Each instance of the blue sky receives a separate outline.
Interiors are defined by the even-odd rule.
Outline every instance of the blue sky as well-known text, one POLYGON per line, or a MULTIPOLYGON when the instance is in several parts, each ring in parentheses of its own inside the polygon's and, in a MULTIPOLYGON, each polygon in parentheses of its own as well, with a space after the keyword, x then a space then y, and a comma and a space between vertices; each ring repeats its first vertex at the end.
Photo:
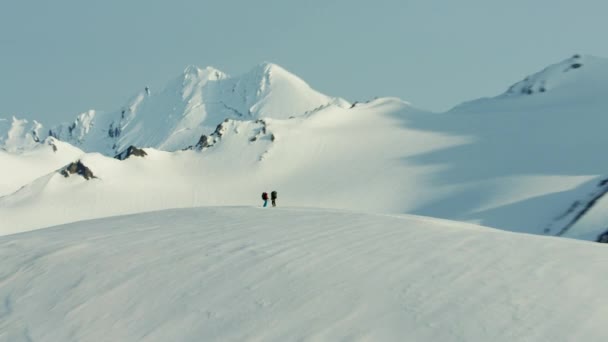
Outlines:
POLYGON ((608 47, 606 43, 608 0, 580 0, 576 2, 559 0, 464 0, 458 1, 408 0, 324 0, 320 1, 226 0, 219 1, 197 0, 154 1, 126 0, 5 0, 0 3, 0 116, 14 115, 40 119, 44 121, 67 120, 88 109, 113 110, 146 85, 156 88, 163 86, 190 64, 215 67, 233 75, 241 74, 264 60, 277 63, 305 80, 314 88, 329 95, 343 97, 351 101, 368 99, 378 96, 397 96, 421 108, 441 111, 467 100, 501 93, 511 84, 534 72, 577 53, 608 57, 608 47))

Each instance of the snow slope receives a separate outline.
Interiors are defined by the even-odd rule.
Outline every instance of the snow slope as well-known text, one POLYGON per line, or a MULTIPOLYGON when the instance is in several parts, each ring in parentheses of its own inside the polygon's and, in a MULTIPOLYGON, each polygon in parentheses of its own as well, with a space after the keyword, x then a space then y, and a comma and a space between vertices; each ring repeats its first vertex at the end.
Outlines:
POLYGON ((11 194, 23 186, 28 184, 40 177, 56 170, 75 160, 84 153, 71 145, 57 140, 53 138, 48 138, 43 142, 19 151, 15 151, 11 152, 0 150, 0 197, 11 194))
MULTIPOLYGON (((551 66, 510 87, 506 93, 494 98, 476 100, 461 105, 446 114, 451 118, 442 122, 444 128, 439 130, 449 134, 476 136, 477 143, 424 156, 423 161, 433 163, 446 163, 451 166, 449 182, 474 181, 504 177, 509 183, 513 183, 513 176, 522 179, 527 176, 531 181, 521 185, 539 192, 534 195, 515 201, 503 201, 484 209, 475 209, 479 222, 496 227, 536 227, 530 232, 541 233, 543 227, 559 227, 556 221, 576 202, 587 202, 601 181, 608 176, 608 168, 601 157, 605 153, 608 140, 605 130, 608 125, 608 98, 604 95, 608 85, 608 59, 589 56, 576 56, 551 66)), ((606 229, 606 223, 588 225, 591 221, 580 220, 577 224, 569 229, 566 236, 594 239, 598 232, 606 229)), ((434 131, 439 127, 437 122, 419 122, 417 127, 434 131)), ((608 218, 608 212, 598 208, 596 215, 608 218)), ((439 216, 457 218, 457 214, 445 213, 439 216)), ((554 229, 549 233, 559 233, 562 229, 554 229)), ((506 192, 516 192, 518 188, 506 192)))
POLYGON ((597 269, 608 262, 605 246, 562 239, 519 235, 466 224, 417 217, 355 214, 350 212, 306 209, 227 207, 173 210, 88 221, 0 238, 0 341, 298 341, 302 340, 431 341, 602 341, 608 337, 605 327, 608 299, 604 294, 608 278, 597 269))
POLYGON ((3 218, 0 228, 0 235, 79 220, 169 208, 211 205, 254 205, 260 202, 260 194, 264 191, 278 190, 281 205, 320 207, 397 213, 411 210, 444 195, 444 189, 434 187, 428 180, 442 166, 421 166, 406 160, 422 152, 465 143, 465 139, 409 130, 399 124, 410 116, 427 115, 396 99, 383 99, 351 109, 329 107, 301 118, 287 119, 266 119, 262 121, 230 121, 222 124, 222 136, 215 144, 200 151, 194 150, 170 153, 146 148, 147 157, 132 157, 122 162, 99 154, 87 154, 80 159, 99 178, 88 181, 76 176, 66 178, 56 172, 45 176, 11 196, 0 198, 0 214, 3 218), (39 213, 32 218, 26 214, 32 211, 39 213), (399 112, 400 118, 385 113, 399 112))
MULTIPOLYGON (((169 208, 208 205, 256 205, 262 191, 279 190, 282 204, 344 209, 382 213, 409 213, 472 222, 508 230, 538 234, 560 234, 570 214, 563 216, 575 202, 589 203, 599 183, 608 176, 608 169, 603 160, 608 139, 604 131, 608 124, 608 98, 602 94, 608 87, 608 60, 589 56, 575 56, 528 77, 497 97, 468 102, 446 113, 436 114, 419 110, 398 99, 384 98, 350 107, 341 103, 324 105, 291 118, 285 106, 303 109, 332 100, 313 91, 293 76, 273 65, 263 65, 241 78, 230 78, 213 69, 189 68, 164 95, 142 93, 125 116, 133 126, 113 132, 119 150, 134 141, 139 146, 162 145, 175 137, 176 146, 192 146, 205 140, 203 151, 181 151, 169 153, 147 148, 149 155, 143 159, 131 158, 122 163, 93 153, 82 159, 100 178, 90 181, 50 174, 29 185, 17 194, 0 199, 0 235, 85 219, 169 208), (160 104, 174 104, 187 98, 193 103, 205 103, 205 114, 180 117, 185 126, 174 132, 172 126, 156 119, 146 122, 144 112, 163 118, 160 104), (213 115, 214 125, 228 116, 235 118, 214 129, 218 133, 200 141, 204 118, 185 125, 185 117, 202 118, 213 115), (223 100, 213 110, 211 102, 183 94, 223 100), (144 110, 146 103, 158 103, 144 110), (33 211, 39 213, 34 217, 26 214, 33 211)), ((592 240, 607 228, 608 210, 601 199, 566 231, 565 236, 592 240)), ((94 113, 89 112, 81 121, 88 122, 94 113)))

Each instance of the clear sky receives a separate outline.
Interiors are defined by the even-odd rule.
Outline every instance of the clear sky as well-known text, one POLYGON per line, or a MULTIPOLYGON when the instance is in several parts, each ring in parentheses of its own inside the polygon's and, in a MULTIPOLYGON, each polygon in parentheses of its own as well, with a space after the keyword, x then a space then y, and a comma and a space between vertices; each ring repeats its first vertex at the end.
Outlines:
POLYGON ((366 0, 170 0, 1 0, 0 5, 0 116, 14 115, 49 120, 57 118, 67 120, 88 109, 114 110, 145 86, 162 87, 190 64, 215 67, 231 75, 241 74, 263 61, 274 62, 301 77, 314 88, 329 95, 343 97, 350 101, 371 99, 376 96, 397 96, 421 108, 441 111, 467 100, 501 93, 511 84, 534 72, 577 53, 608 57, 607 30, 608 1, 604 0, 366 0))

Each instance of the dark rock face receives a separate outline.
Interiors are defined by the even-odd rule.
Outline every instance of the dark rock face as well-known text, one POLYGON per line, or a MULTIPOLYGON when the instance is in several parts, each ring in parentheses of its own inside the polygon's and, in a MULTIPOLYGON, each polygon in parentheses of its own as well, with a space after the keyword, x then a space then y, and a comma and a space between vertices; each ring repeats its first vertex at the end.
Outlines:
MULTIPOLYGON (((249 139, 250 142, 254 142, 258 140, 258 139, 262 139, 263 137, 268 136, 267 122, 263 119, 259 119, 254 122, 259 125, 260 123, 261 127, 254 136, 249 139)), ((270 133, 270 138, 271 142, 274 142, 276 138, 273 133, 270 133)))
POLYGON ((608 230, 605 231, 605 232, 601 234, 597 237, 596 242, 603 243, 608 243, 608 230))
POLYGON ((225 133, 228 128, 228 124, 230 123, 230 119, 226 119, 216 127, 215 131, 208 136, 203 134, 199 139, 199 141, 194 145, 188 147, 183 150, 194 150, 192 149, 201 150, 214 146, 222 137, 225 133))
POLYGON ((194 145, 192 145, 181 150, 202 150, 206 148, 212 147, 215 143, 215 137, 213 137, 217 134, 215 132, 209 136, 202 134, 198 142, 194 145))
POLYGON ((147 156, 147 153, 142 149, 140 149, 132 145, 131 145, 124 151, 116 155, 114 158, 121 160, 125 160, 131 156, 143 157, 147 156))
POLYGON ((97 178, 90 169, 83 164, 79 159, 77 162, 74 162, 70 164, 60 171, 60 172, 63 176, 67 178, 68 177, 72 174, 77 174, 88 180, 95 178, 97 178))
POLYGON ((575 63, 570 66, 572 69, 576 69, 582 67, 582 64, 580 63, 575 63))
POLYGON ((40 141, 40 139, 36 131, 34 130, 32 131, 31 132, 32 136, 34 141, 37 143, 41 142, 40 141))
MULTIPOLYGON (((544 233, 547 234, 551 233, 555 228, 559 228, 559 231, 554 235, 561 236, 568 232, 572 227, 594 207, 596 203, 608 193, 608 178, 604 178, 598 183, 596 188, 592 192, 588 194, 584 200, 577 200, 562 214, 556 218, 554 222, 549 223, 544 229, 544 233), (556 227, 556 222, 561 225, 556 227)), ((598 237, 598 243, 601 236, 606 235, 605 239, 608 239, 608 231, 607 231, 598 237)))
POLYGON ((58 149, 54 141, 55 140, 50 139, 47 141, 47 145, 48 145, 52 148, 53 152, 57 152, 58 150, 58 149))
POLYGON ((114 123, 111 123, 108 129, 108 136, 112 138, 119 137, 121 133, 121 131, 120 127, 116 126, 115 128, 114 123))
POLYGON ((223 122, 218 125, 212 135, 216 136, 219 138, 221 138, 224 134, 227 128, 227 124, 231 121, 229 119, 225 119, 223 122))
POLYGON ((208 136, 204 135, 202 135, 196 145, 195 145, 198 150, 211 146, 212 144, 208 136))
MULTIPOLYGON (((233 130, 235 134, 239 134, 239 127, 236 125, 234 120, 226 119, 217 126, 213 133, 209 135, 202 135, 196 144, 183 149, 184 150, 203 150, 210 148, 219 143, 229 130, 233 130)), ((273 143, 276 139, 276 136, 268 130, 266 121, 262 119, 257 119, 254 123, 259 125, 259 128, 253 129, 254 135, 248 138, 251 143, 261 140, 269 140, 273 143)))
POLYGON ((218 132, 220 129, 221 124, 216 130, 216 131, 209 136, 203 134, 199 139, 199 140, 194 146, 190 146, 184 149, 185 150, 191 150, 195 149, 198 150, 202 150, 213 146, 221 136, 218 132))

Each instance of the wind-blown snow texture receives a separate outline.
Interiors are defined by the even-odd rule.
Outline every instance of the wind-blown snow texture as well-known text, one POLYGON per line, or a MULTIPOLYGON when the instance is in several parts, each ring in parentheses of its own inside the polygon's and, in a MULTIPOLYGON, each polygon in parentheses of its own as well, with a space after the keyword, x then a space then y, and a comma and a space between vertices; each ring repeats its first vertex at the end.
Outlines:
POLYGON ((605 341, 605 319, 608 314, 608 298, 604 294, 608 280, 600 269, 608 261, 605 246, 561 239, 513 234, 481 227, 417 217, 373 215, 305 209, 269 209, 228 207, 173 210, 83 222, 0 238, 0 341, 292 341, 296 340, 443 341, 605 341))
POLYGON ((590 202, 598 184, 608 176, 608 170, 602 157, 608 145, 608 100, 603 91, 608 88, 608 60, 589 56, 575 56, 526 78, 498 97, 467 102, 446 113, 436 114, 419 110, 398 99, 384 98, 351 106, 342 101, 320 94, 277 65, 264 64, 234 79, 214 69, 190 67, 161 93, 144 91, 120 111, 106 115, 93 111, 82 114, 73 126, 52 131, 84 149, 106 154, 86 154, 81 160, 100 178, 87 182, 76 177, 64 178, 47 168, 37 175, 42 177, 11 196, 0 198, 0 235, 85 219, 169 208, 208 205, 256 205, 261 191, 280 190, 280 205, 322 207, 386 213, 409 213, 473 222, 514 231, 565 236, 591 240, 608 228, 608 211, 605 197, 590 202), (131 146, 147 147, 148 156, 120 162, 109 158, 131 146), (586 210, 574 225, 567 227, 569 217, 578 217, 580 210, 564 215, 577 202, 594 204, 577 207, 586 210), (205 147, 201 150, 165 152, 196 145, 200 141, 205 147))

